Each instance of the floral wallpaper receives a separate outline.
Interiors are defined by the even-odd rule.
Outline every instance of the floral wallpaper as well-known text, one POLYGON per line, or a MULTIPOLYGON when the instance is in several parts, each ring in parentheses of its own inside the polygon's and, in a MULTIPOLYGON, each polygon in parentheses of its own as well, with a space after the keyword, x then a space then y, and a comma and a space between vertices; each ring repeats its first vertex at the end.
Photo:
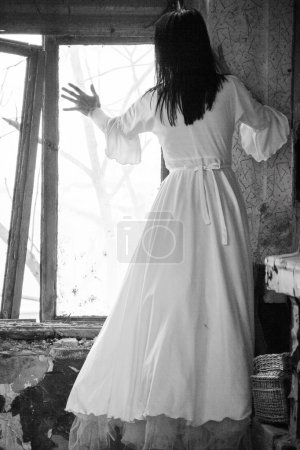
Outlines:
MULTIPOLYGON (((291 118, 292 41, 293 37, 293 0, 242 0, 238 2, 233 0, 210 0, 207 20, 212 42, 221 64, 225 70, 239 77, 258 100, 276 108, 291 118)), ((246 203, 251 233, 251 239, 255 262, 262 263, 266 255, 285 253, 295 250, 295 214, 293 204, 293 157, 291 140, 275 155, 266 162, 258 163, 245 154, 240 145, 237 133, 233 145, 233 166, 239 181, 246 203)))

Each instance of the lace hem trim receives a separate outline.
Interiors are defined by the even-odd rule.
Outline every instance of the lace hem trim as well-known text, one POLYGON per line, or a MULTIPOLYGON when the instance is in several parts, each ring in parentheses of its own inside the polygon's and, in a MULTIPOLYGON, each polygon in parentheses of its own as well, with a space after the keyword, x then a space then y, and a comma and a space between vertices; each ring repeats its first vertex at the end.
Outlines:
POLYGON ((251 450, 250 425, 250 417, 239 421, 226 418, 219 422, 209 421, 200 426, 194 427, 187 424, 185 419, 174 419, 164 415, 154 416, 148 416, 143 420, 136 420, 132 422, 124 422, 120 419, 109 418, 105 415, 98 416, 77 414, 70 430, 69 450, 102 450, 109 449, 111 440, 115 441, 121 436, 122 443, 132 450, 227 450, 251 450))

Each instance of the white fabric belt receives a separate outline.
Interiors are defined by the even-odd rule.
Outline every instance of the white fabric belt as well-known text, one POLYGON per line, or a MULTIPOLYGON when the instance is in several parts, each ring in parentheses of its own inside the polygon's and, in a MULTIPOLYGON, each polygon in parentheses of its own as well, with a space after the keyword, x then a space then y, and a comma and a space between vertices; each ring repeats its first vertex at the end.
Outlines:
POLYGON ((220 195, 219 189, 215 175, 214 171, 227 167, 231 167, 228 163, 228 165, 221 164, 220 162, 211 162, 189 167, 185 166, 170 169, 171 173, 175 171, 182 170, 192 170, 199 173, 200 181, 200 189, 201 211, 203 220, 206 225, 210 225, 211 221, 208 208, 206 192, 203 173, 204 170, 209 171, 212 175, 216 197, 220 223, 222 244, 227 246, 228 242, 228 234, 223 210, 220 195))

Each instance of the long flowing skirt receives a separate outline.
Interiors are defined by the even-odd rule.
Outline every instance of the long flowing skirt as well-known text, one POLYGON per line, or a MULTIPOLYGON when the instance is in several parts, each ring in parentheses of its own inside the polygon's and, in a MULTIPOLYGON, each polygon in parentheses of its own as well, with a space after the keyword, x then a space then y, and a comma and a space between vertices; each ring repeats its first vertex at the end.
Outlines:
POLYGON ((230 168, 217 172, 215 181, 209 171, 204 173, 206 198, 210 219, 210 224, 205 224, 201 213, 200 182, 197 173, 189 170, 171 173, 163 182, 152 207, 151 214, 127 271, 115 305, 93 345, 71 391, 66 408, 76 415, 70 434, 70 450, 107 449, 109 435, 115 440, 117 428, 128 448, 137 449, 183 449, 187 450, 210 449, 251 449, 249 434, 251 410, 250 376, 252 365, 254 337, 252 263, 246 214, 241 193, 233 173, 230 168), (229 242, 224 246, 221 238, 220 209, 215 196, 215 182, 218 184, 229 242))

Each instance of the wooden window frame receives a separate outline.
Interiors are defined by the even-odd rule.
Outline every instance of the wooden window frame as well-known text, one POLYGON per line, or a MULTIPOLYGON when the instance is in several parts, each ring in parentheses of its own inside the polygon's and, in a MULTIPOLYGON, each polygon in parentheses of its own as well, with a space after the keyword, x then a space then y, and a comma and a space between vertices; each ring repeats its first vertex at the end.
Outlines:
MULTIPOLYGON (((57 166, 58 144, 58 55, 57 44, 144 44, 153 42, 153 24, 165 10, 168 0, 105 0, 100 3, 89 0, 82 2, 71 0, 66 4, 53 3, 48 0, 36 0, 32 2, 26 2, 26 9, 22 0, 18 0, 12 4, 9 0, 4 0, 1 10, 0 21, 0 33, 14 34, 18 33, 37 34, 44 36, 44 54, 40 47, 4 40, 7 45, 6 51, 14 53, 16 49, 26 56, 31 57, 31 48, 39 52, 39 74, 46 67, 43 116, 42 171, 41 253, 40 270, 41 281, 40 286, 40 324, 34 324, 35 319, 18 322, 21 297, 20 281, 24 272, 27 242, 26 229, 29 225, 29 210, 18 222, 17 217, 13 220, 21 225, 18 232, 15 225, 16 239, 14 250, 17 250, 17 240, 21 245, 20 259, 13 256, 13 242, 8 260, 14 261, 15 280, 19 289, 12 289, 2 306, 5 311, 0 313, 0 338, 11 337, 15 339, 29 339, 70 336, 79 337, 90 337, 91 333, 97 335, 106 317, 83 317, 62 318, 56 317, 56 299, 57 235, 57 214, 51 215, 57 204, 57 183, 53 183, 54 178, 58 176, 58 171, 50 172, 57 166), (43 61, 47 52, 47 59, 43 61)), ((186 0, 187 7, 194 7, 206 14, 207 5, 201 0, 186 0)), ((24 165, 22 182, 18 183, 20 190, 22 185, 29 193, 30 176, 25 177, 24 165)), ((161 180, 169 174, 161 152, 161 180)), ((24 195, 23 210, 26 204, 30 207, 29 195, 24 195)), ((34 126, 36 138, 39 126, 34 126)), ((34 142, 34 132, 30 142, 34 142)), ((37 112, 39 108, 31 108, 37 112)), ((27 174, 31 172, 27 168, 27 174)))
POLYGON ((31 208, 38 141, 38 136, 42 103, 44 72, 44 53, 41 47, 5 40, 0 40, 0 51, 27 57, 27 63, 24 87, 24 91, 17 160, 9 235, 3 289, 0 318, 5 319, 19 318, 22 290, 25 267, 31 208))
MULTIPOLYGON (((19 318, 22 294, 22 289, 25 267, 35 169, 41 111, 43 115, 41 205, 40 309, 40 322, 59 321, 67 319, 56 315, 57 289, 56 285, 57 275, 58 213, 58 186, 59 114, 58 108, 59 98, 59 45, 86 45, 147 44, 153 41, 147 37, 129 37, 115 38, 104 36, 100 37, 90 36, 44 36, 43 48, 18 42, 0 39, 0 50, 7 53, 11 53, 27 57, 27 65, 18 152, 11 219, 0 318, 7 320, 15 320, 19 318)), ((107 316, 71 316, 68 320, 79 322, 93 321, 104 322, 107 316)), ((161 181, 169 174, 161 150, 161 181)))
MULTIPOLYGON (((58 76, 59 70, 59 45, 84 45, 149 44, 153 41, 146 37, 132 38, 125 37, 117 39, 105 36, 100 37, 68 36, 45 36, 44 45, 46 57, 45 64, 45 83, 43 117, 42 185, 42 213, 41 236, 41 288, 40 311, 40 321, 64 320, 65 316, 56 316, 57 288, 57 255, 58 233, 58 163, 59 131, 58 116, 59 82, 58 76)), ((104 321, 107 316, 70 316, 70 320, 78 321, 83 320, 97 320, 104 321)), ((168 173, 163 156, 161 151, 161 181, 166 177, 168 173)))

